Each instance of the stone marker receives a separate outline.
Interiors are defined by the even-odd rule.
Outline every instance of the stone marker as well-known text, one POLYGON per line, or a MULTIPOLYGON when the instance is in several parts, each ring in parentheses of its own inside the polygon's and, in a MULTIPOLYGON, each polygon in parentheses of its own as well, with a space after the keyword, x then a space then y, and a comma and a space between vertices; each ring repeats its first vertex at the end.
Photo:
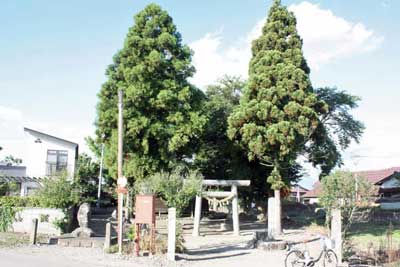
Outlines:
POLYGON ((108 250, 110 248, 111 244, 111 224, 109 221, 106 225, 105 233, 104 250, 108 250))
POLYGON ((202 200, 201 196, 196 196, 195 203, 195 211, 194 222, 194 226, 192 235, 195 237, 199 236, 200 225, 201 213, 202 200))
POLYGON ((92 237, 94 234, 93 230, 88 227, 89 222, 91 215, 91 208, 89 203, 83 203, 79 208, 77 216, 78 222, 79 224, 79 228, 75 229, 71 234, 75 237, 83 237, 85 238, 92 237))
POLYGON ((37 242, 37 235, 38 223, 38 219, 36 218, 32 220, 31 232, 30 233, 30 243, 31 245, 35 245, 37 242))
POLYGON ((279 237, 282 233, 281 216, 281 203, 280 190, 275 190, 274 193, 274 200, 275 204, 274 213, 274 222, 275 224, 274 228, 275 234, 275 239, 278 235, 279 237))
POLYGON ((169 208, 168 211, 168 259, 172 261, 175 261, 175 257, 176 239, 176 209, 174 208, 169 208))
POLYGON ((334 250, 337 255, 338 259, 338 263, 342 263, 342 223, 341 210, 339 209, 334 209, 332 210, 331 233, 331 238, 334 242, 334 250))
POLYGON ((273 197, 269 197, 268 200, 268 213, 267 217, 268 223, 268 238, 270 239, 274 239, 276 234, 275 227, 275 198, 273 197))

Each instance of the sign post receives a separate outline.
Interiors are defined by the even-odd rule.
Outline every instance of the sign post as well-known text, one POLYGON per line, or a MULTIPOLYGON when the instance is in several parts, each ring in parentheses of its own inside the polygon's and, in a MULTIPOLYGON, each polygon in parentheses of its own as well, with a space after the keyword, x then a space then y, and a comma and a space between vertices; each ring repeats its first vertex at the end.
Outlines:
POLYGON ((140 230, 142 225, 145 224, 149 225, 150 229, 150 253, 155 253, 155 225, 156 221, 155 216, 155 195, 136 195, 135 204, 135 226, 136 230, 135 245, 135 255, 139 257, 141 232, 140 230))

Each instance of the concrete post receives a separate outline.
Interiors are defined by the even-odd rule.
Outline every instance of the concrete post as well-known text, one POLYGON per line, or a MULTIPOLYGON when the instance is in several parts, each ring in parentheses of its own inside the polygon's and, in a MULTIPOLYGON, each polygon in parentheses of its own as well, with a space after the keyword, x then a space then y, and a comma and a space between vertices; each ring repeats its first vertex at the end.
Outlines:
POLYGON ((38 219, 36 218, 32 220, 31 230, 30 235, 30 243, 31 245, 35 245, 37 242, 37 235, 38 223, 38 219))
POLYGON ((339 209, 334 209, 332 210, 331 227, 331 238, 334 242, 334 250, 337 255, 339 264, 342 263, 342 223, 341 210, 339 209))
POLYGON ((124 196, 123 193, 118 193, 118 215, 118 253, 121 254, 122 254, 123 236, 123 200, 124 196))
POLYGON ((238 202, 238 198, 237 187, 236 185, 232 185, 231 190, 231 192, 234 196, 232 200, 232 211, 233 229, 234 235, 240 235, 239 221, 238 202))
POLYGON ((268 230, 267 228, 268 234, 268 238, 270 239, 274 239, 276 231, 275 230, 275 210, 274 212, 275 206, 275 198, 273 197, 269 197, 268 200, 268 213, 267 217, 268 223, 268 230))
POLYGON ((176 209, 174 208, 169 208, 168 211, 168 259, 171 261, 175 261, 175 257, 176 239, 176 209))
POLYGON ((194 225, 193 230, 192 236, 196 237, 199 236, 200 225, 202 200, 201 196, 196 196, 195 205, 195 206, 194 225))
POLYGON ((108 250, 110 248, 111 244, 111 224, 109 221, 106 225, 105 233, 104 250, 108 250))
POLYGON ((275 223, 275 233, 278 237, 279 234, 280 236, 282 232, 281 221, 281 203, 280 190, 276 190, 274 191, 275 203, 275 210, 274 208, 275 216, 274 215, 275 223))

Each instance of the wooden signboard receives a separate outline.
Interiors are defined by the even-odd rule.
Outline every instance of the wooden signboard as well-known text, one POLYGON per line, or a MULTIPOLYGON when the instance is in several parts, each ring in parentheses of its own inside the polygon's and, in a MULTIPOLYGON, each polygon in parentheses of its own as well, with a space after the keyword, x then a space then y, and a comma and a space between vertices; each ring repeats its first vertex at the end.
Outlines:
POLYGON ((152 225, 155 224, 155 196, 153 195, 138 195, 136 196, 135 207, 135 223, 138 224, 148 224, 152 225))

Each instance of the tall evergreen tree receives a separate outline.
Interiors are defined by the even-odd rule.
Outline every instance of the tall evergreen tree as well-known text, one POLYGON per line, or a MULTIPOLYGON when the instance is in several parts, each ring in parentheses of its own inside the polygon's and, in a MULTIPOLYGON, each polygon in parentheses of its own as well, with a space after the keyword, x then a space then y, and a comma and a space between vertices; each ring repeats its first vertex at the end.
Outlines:
MULTIPOLYGON (((237 141, 246 149, 250 160, 257 159, 263 164, 272 167, 270 175, 266 177, 274 192, 277 203, 280 207, 280 189, 284 186, 290 167, 294 165, 297 157, 303 150, 306 143, 319 124, 318 116, 326 110, 326 105, 323 101, 319 101, 313 90, 309 77, 310 70, 302 53, 302 41, 296 30, 296 19, 293 13, 288 11, 286 7, 282 6, 279 0, 275 0, 270 10, 266 23, 263 28, 261 36, 252 42, 252 57, 249 68, 249 81, 239 106, 229 118, 229 125, 228 134, 231 139, 237 141)), ((277 235, 281 232, 280 222, 276 227, 277 235)), ((280 208, 277 215, 280 216, 280 208)))
POLYGON ((191 64, 191 51, 188 46, 182 44, 182 39, 168 13, 155 4, 150 4, 135 16, 135 24, 129 30, 122 49, 114 57, 113 64, 109 66, 106 72, 108 79, 103 85, 99 95, 96 125, 97 143, 106 142, 105 163, 112 175, 116 173, 117 139, 117 93, 119 89, 124 90, 124 174, 129 177, 140 178, 159 170, 171 168, 174 164, 191 158, 198 138, 206 122, 206 118, 200 111, 202 101, 204 95, 186 80, 194 74, 194 68, 191 64))

